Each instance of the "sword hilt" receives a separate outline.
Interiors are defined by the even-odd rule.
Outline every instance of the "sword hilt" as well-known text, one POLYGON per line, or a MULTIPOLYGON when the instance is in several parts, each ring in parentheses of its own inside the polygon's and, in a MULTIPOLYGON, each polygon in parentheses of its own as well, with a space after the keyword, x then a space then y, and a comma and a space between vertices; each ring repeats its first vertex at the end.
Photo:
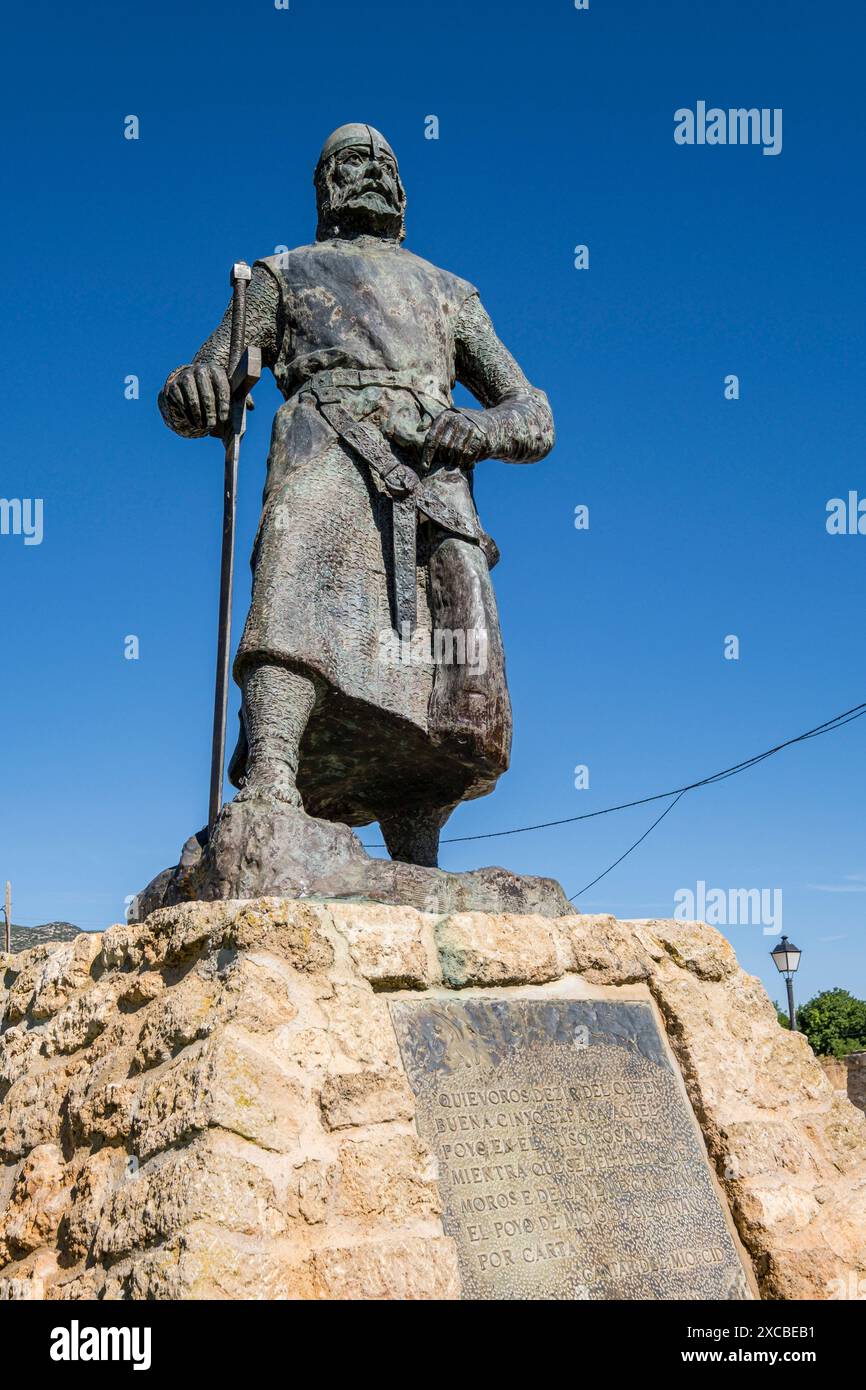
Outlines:
POLYGON ((229 356, 229 375, 231 376, 239 360, 245 345, 246 331, 246 288, 251 279, 252 273, 250 266, 242 260, 233 264, 230 274, 230 282, 233 290, 230 347, 229 356))
POLYGON ((228 376, 229 374, 232 405, 230 427, 231 433, 242 433, 244 428, 244 410, 254 407, 253 398, 247 394, 261 377, 261 355, 258 347, 246 345, 246 290, 253 274, 247 262, 240 261, 233 264, 230 274, 230 281, 233 291, 228 376))
MULTIPOLYGON (((245 347, 229 378, 232 397, 246 396, 247 392, 257 383, 261 375, 261 352, 257 346, 250 345, 245 347)), ((247 405, 251 404, 248 399, 247 405)))

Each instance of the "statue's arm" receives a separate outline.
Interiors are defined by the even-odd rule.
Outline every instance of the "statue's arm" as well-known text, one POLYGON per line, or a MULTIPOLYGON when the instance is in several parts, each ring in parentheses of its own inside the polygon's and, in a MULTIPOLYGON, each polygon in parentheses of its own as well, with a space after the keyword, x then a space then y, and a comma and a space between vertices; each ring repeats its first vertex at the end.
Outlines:
MULTIPOLYGON (((228 369, 232 315, 230 302, 219 325, 197 351, 191 364, 178 367, 169 375, 159 396, 159 407, 166 424, 177 433, 192 438, 208 435, 228 418, 228 369)), ((253 268, 246 295, 246 345, 259 346, 263 366, 273 367, 279 348, 280 291, 277 280, 267 267, 257 262, 253 268)))
POLYGON ((490 318, 477 295, 471 295, 462 307, 456 329, 456 367, 458 380, 467 387, 486 409, 477 413, 478 423, 487 435, 488 443, 480 457, 492 457, 515 463, 537 462, 550 451, 555 441, 554 423, 546 393, 530 384, 517 362, 498 337, 490 318))

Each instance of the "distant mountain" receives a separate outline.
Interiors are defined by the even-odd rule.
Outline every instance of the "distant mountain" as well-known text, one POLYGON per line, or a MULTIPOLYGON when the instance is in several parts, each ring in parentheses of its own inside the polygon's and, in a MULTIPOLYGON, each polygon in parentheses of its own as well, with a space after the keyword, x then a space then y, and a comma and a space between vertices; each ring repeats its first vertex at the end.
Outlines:
MULTIPOLYGON (((12 924, 10 932, 11 952, 16 953, 47 942, 68 941, 80 934, 80 929, 71 923, 63 921, 55 921, 40 926, 28 927, 12 924)), ((4 927, 0 923, 0 949, 5 941, 4 927)))

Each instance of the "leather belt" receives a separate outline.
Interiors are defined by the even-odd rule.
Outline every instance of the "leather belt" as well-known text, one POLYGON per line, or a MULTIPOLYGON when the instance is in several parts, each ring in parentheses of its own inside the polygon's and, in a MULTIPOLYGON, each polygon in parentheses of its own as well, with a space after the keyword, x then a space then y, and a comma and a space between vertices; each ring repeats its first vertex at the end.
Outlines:
POLYGON ((315 372, 297 390, 312 389, 321 399, 326 399, 328 388, 350 388, 361 389, 367 386, 379 386, 387 388, 405 390, 414 396, 422 410, 429 415, 433 414, 424 403, 425 399, 443 409, 453 408, 449 394, 432 379, 421 379, 414 373, 384 370, 380 368, 367 369, 337 368, 315 372))

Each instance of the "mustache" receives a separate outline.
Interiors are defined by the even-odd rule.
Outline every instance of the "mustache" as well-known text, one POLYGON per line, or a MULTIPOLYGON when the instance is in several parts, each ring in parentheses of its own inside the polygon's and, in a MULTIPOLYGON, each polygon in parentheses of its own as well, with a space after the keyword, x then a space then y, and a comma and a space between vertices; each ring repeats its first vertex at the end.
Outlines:
POLYGON ((365 179, 361 184, 347 188, 344 197, 349 198, 361 197, 370 194, 375 194, 380 196, 396 207, 400 201, 396 188, 385 182, 375 179, 365 179))

